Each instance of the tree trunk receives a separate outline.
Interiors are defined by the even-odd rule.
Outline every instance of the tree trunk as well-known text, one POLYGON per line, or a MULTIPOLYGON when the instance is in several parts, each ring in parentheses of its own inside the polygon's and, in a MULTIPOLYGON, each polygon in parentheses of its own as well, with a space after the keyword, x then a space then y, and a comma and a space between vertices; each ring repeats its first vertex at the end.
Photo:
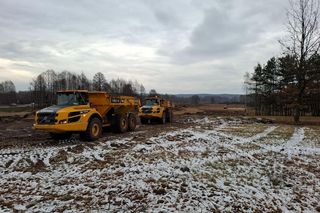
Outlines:
POLYGON ((300 119, 300 110, 299 106, 296 106, 294 112, 294 121, 295 123, 299 123, 300 119))

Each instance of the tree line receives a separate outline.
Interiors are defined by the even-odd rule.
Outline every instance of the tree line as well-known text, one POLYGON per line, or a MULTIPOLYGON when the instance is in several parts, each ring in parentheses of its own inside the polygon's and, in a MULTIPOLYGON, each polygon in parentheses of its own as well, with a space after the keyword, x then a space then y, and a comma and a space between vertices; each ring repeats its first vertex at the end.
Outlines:
POLYGON ((77 74, 66 71, 59 73, 52 70, 47 70, 39 75, 31 81, 29 90, 25 91, 16 91, 15 84, 11 81, 5 81, 0 83, 0 105, 21 104, 29 104, 34 103, 35 107, 39 108, 55 104, 56 102, 56 92, 60 90, 74 90, 105 91, 113 95, 123 95, 136 96, 143 102, 148 95, 160 95, 164 98, 171 101, 176 104, 189 105, 224 103, 242 103, 241 97, 231 96, 230 97, 215 95, 179 95, 159 94, 155 89, 151 89, 147 94, 143 85, 136 81, 126 81, 122 79, 113 79, 108 82, 102 73, 96 73, 91 81, 83 74, 85 73, 77 74))
POLYGON ((245 87, 247 94, 247 103, 254 108, 257 115, 278 115, 293 116, 296 123, 300 121, 300 116, 307 115, 320 116, 320 57, 319 53, 320 43, 319 8, 319 1, 309 0, 299 0, 295 1, 290 1, 290 7, 288 11, 287 37, 279 42, 284 51, 283 56, 270 58, 265 65, 258 64, 254 69, 253 73, 245 75, 245 87))
POLYGON ((277 58, 273 57, 267 61, 265 65, 258 64, 255 68, 251 76, 246 75, 246 83, 248 90, 249 101, 248 104, 254 108, 257 115, 270 115, 291 116, 295 115, 295 111, 298 106, 300 116, 301 115, 305 115, 320 116, 320 55, 316 54, 308 60, 308 71, 306 75, 306 84, 303 96, 302 97, 302 105, 298 100, 300 91, 298 85, 295 74, 296 73, 293 68, 297 62, 293 57, 289 55, 277 58))
POLYGON ((108 94, 117 95, 140 96, 145 93, 145 89, 143 85, 137 81, 127 81, 123 79, 114 79, 107 81, 103 73, 99 72, 94 75, 92 80, 89 80, 84 73, 78 74, 66 71, 60 72, 56 72, 53 70, 47 70, 36 77, 30 84, 30 89, 35 104, 40 107, 44 105, 53 105, 56 101, 56 92, 60 90, 75 90, 104 91, 110 93, 108 94))
POLYGON ((14 104, 12 103, 25 104, 34 103, 38 107, 48 106, 56 103, 56 92, 62 90, 74 90, 105 91, 113 95, 141 96, 146 93, 143 85, 137 81, 128 81, 118 78, 107 81, 103 73, 99 72, 95 74, 92 80, 88 79, 84 73, 78 74, 67 71, 60 72, 56 72, 53 70, 47 70, 39 75, 30 82, 30 87, 28 91, 22 91, 16 92, 15 84, 11 81, 5 81, 0 83, 0 104, 5 105, 14 104))

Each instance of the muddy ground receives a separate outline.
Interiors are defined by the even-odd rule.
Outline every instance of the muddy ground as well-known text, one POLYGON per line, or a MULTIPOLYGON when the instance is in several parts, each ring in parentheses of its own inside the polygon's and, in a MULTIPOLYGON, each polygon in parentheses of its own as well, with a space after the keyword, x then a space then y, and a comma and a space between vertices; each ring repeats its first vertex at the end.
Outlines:
MULTIPOLYGON (((28 112, 19 112, 17 113, 12 113, 7 116, 5 115, 0 116, 0 148, 3 148, 17 146, 33 146, 54 145, 82 143, 76 133, 71 140, 58 142, 51 139, 47 132, 35 131, 32 128, 34 121, 34 117, 32 113, 28 112)), ((225 105, 221 104, 216 104, 216 105, 186 106, 175 107, 174 115, 175 115, 173 123, 164 125, 160 125, 154 122, 150 125, 142 125, 138 124, 136 131, 145 131, 148 137, 158 133, 186 127, 184 120, 192 116, 199 117, 203 117, 207 115, 214 116, 244 116, 244 108, 240 105, 229 105, 227 109, 224 109, 225 105)), ((113 137, 114 138, 120 138, 126 136, 127 133, 121 135, 112 133, 112 132, 109 128, 104 129, 103 138, 113 137)))
POLYGON ((116 135, 107 130, 101 139, 95 142, 82 142, 76 136, 72 140, 55 142, 49 138, 47 134, 32 131, 32 117, 11 121, 2 121, 0 133, 0 211, 9 212, 15 211, 38 212, 61 212, 66 211, 91 212, 315 212, 320 211, 320 126, 298 126, 270 123, 269 120, 246 118, 239 115, 221 117, 207 111, 191 113, 189 109, 186 113, 177 113, 174 123, 162 125, 139 125, 135 131, 116 135))
MULTIPOLYGON (((52 139, 47 132, 33 130, 32 128, 34 121, 33 117, 34 116, 30 115, 26 118, 18 117, 16 116, 8 118, 4 120, 0 121, 0 149, 14 147, 44 146, 59 146, 75 144, 89 143, 91 142, 87 142, 81 141, 78 134, 74 134, 70 140, 64 140, 56 141, 52 139)), ((175 119, 172 123, 168 123, 164 125, 158 124, 155 121, 148 125, 141 125, 139 122, 135 131, 136 133, 142 132, 145 138, 154 136, 162 132, 171 131, 176 129, 188 127, 183 121, 189 116, 184 115, 180 115, 175 117, 175 119)), ((123 133, 124 134, 113 133, 110 128, 103 128, 103 134, 101 139, 104 140, 109 138, 114 139, 119 139, 123 137, 127 137, 131 132, 123 133)))

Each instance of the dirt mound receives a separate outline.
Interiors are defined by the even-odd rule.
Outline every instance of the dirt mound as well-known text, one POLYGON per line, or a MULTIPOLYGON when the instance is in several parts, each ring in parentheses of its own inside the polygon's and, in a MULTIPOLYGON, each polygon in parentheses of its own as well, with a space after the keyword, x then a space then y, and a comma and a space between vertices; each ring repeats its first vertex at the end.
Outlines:
MULTIPOLYGON (((20 159, 14 167, 14 170, 17 171, 26 172, 30 172, 34 174, 35 173, 47 171, 46 169, 47 167, 43 161, 42 160, 38 160, 36 163, 32 162, 29 158, 22 158, 24 159, 20 159)), ((9 164, 8 167, 10 166, 9 164)))
POLYGON ((24 171, 28 169, 29 168, 33 167, 33 162, 28 158, 23 158, 21 159, 15 164, 14 169, 16 171, 24 171))
POLYGON ((43 161, 42 160, 38 160, 32 167, 30 167, 31 172, 34 173, 46 171, 46 167, 47 167, 43 161))
POLYGON ((50 164, 54 164, 56 163, 63 162, 67 161, 68 157, 68 152, 62 149, 63 150, 59 150, 58 152, 55 156, 50 158, 49 160, 50 164))
POLYGON ((82 145, 77 145, 73 147, 70 147, 69 146, 68 151, 76 154, 79 154, 83 152, 85 147, 83 146, 85 145, 80 144, 82 145))

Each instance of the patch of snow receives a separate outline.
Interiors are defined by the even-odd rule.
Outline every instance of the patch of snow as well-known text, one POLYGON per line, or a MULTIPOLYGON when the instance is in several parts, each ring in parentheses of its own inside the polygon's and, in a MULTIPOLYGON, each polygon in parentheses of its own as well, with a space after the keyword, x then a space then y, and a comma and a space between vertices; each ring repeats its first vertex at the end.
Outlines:
POLYGON ((26 210, 26 206, 19 204, 15 204, 14 207, 15 210, 20 211, 25 211, 26 210))

